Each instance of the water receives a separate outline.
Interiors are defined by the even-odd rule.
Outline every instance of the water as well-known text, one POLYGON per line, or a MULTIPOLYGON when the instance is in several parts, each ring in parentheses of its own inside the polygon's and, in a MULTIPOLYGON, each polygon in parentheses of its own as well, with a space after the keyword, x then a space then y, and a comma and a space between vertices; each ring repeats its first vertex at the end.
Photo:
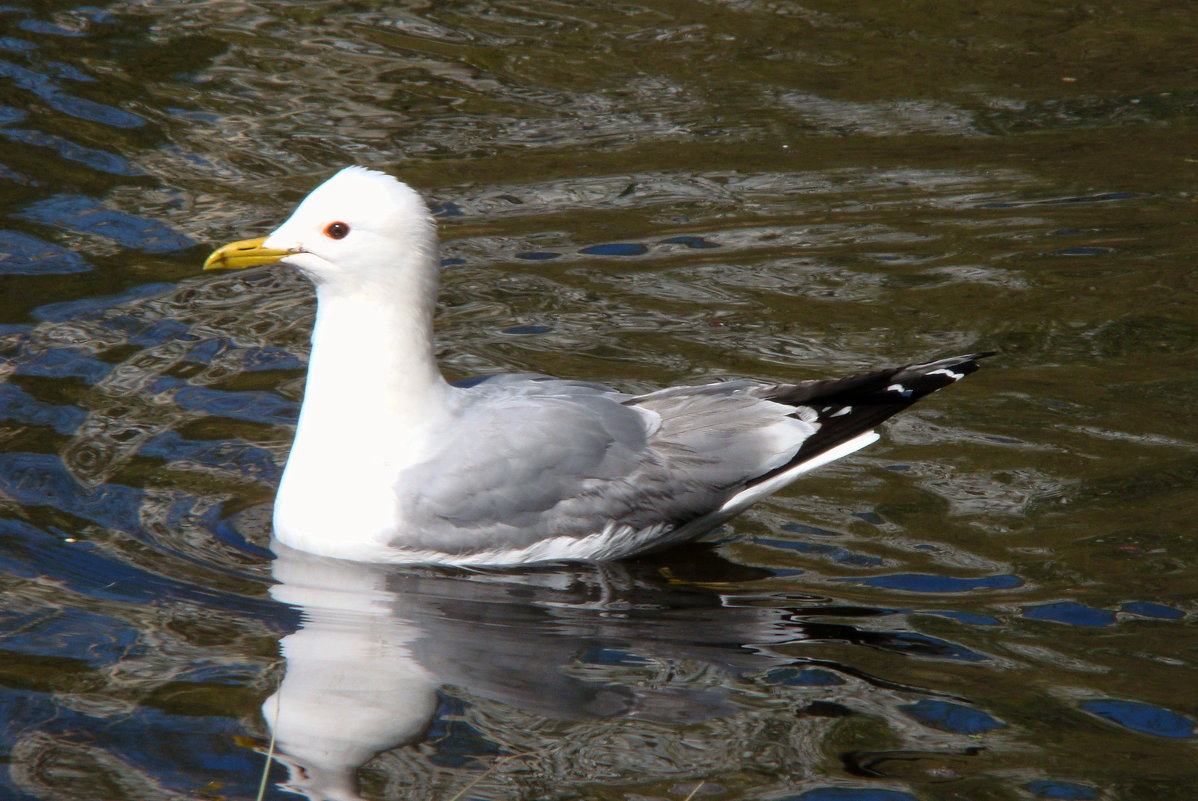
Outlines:
POLYGON ((273 730, 278 752, 266 798, 543 799, 1189 799, 1197 773, 1194 627, 1198 550, 1194 538, 1198 327, 1193 138, 1198 87, 1180 55, 1195 50, 1188 9, 1133 1, 1110 7, 741 2, 608 4, 174 3, 12 4, 0 11, 0 561, 4 592, 0 670, 5 799, 254 798, 273 730), (423 190, 439 208, 446 266, 438 339, 449 378, 523 369, 604 381, 629 390, 747 375, 785 381, 984 348, 1002 351, 983 371, 888 424, 882 442, 759 505, 705 543, 622 566, 548 568, 513 574, 352 567, 270 548, 268 513, 301 391, 312 292, 282 267, 214 277, 197 273, 210 246, 268 232, 307 190, 347 162, 389 169, 423 190))

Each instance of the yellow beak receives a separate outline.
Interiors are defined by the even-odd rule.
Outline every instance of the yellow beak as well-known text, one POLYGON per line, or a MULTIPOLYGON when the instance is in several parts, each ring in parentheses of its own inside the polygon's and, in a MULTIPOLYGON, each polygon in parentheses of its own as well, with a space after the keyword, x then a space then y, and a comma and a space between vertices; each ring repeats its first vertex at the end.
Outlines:
POLYGON ((224 269, 241 269, 266 264, 274 263, 294 253, 294 251, 270 249, 262 247, 265 238, 260 238, 230 243, 213 252, 204 263, 203 270, 224 269))

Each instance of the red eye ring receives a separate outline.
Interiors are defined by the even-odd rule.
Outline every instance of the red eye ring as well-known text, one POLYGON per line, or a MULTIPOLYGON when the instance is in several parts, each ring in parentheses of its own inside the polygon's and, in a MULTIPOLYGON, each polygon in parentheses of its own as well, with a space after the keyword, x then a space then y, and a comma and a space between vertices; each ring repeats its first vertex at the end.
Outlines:
POLYGON ((350 233, 350 227, 345 222, 331 222, 324 230, 324 234, 329 237, 336 240, 342 239, 350 233))

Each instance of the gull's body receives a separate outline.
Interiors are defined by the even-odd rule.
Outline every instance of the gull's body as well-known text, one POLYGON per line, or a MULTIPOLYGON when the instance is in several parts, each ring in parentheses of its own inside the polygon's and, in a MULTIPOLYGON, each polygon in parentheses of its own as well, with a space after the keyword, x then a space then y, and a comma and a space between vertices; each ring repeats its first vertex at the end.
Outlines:
POLYGON ((303 408, 275 504, 274 533, 284 544, 321 555, 364 561, 491 565, 557 560, 605 560, 642 553, 701 535, 802 474, 875 441, 874 426, 924 396, 978 369, 973 355, 835 380, 779 385, 745 381, 673 388, 634 397, 599 385, 528 375, 496 376, 465 389, 445 383, 435 362, 432 319, 439 277, 436 234, 431 216, 417 193, 385 174, 349 167, 312 192, 288 221, 264 240, 234 243, 214 253, 205 267, 239 267, 278 261, 300 268, 317 286, 318 309, 303 408))

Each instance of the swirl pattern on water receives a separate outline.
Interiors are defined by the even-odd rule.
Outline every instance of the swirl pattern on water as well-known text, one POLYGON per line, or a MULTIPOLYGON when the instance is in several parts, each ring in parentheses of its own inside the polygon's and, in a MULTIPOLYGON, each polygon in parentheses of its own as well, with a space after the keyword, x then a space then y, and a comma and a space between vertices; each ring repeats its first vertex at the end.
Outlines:
POLYGON ((0 565, 6 589, 0 683, 8 773, 0 793, 17 799, 253 797, 271 725, 290 725, 274 780, 320 797, 378 797, 449 799, 476 778, 475 797, 725 797, 732 798, 1185 797, 1197 709, 1186 639, 1193 603, 1194 354, 1198 344, 1188 163, 1195 92, 1152 54, 1189 51, 1169 10, 1125 3, 1120 14, 940 13, 754 2, 593 6, 450 3, 426 6, 163 2, 84 7, 56 3, 0 10, 0 565), (714 542, 635 565, 506 575, 386 571, 270 556, 268 510, 300 399, 311 290, 285 269, 196 277, 204 243, 267 232, 311 185, 348 161, 393 169, 429 194, 441 216, 446 272, 439 322, 442 359, 451 378, 522 369, 603 380, 630 389, 748 375, 785 380, 987 346, 1004 352, 992 369, 886 428, 887 442, 761 505, 714 542), (365 722, 405 680, 411 732, 345 739, 339 712, 365 722), (299 685, 317 699, 307 731, 269 705, 299 685), (363 681, 358 704, 320 701, 320 680, 350 674, 363 681), (354 663, 354 647, 389 655, 354 663), (335 740, 345 758, 322 763, 335 740))

